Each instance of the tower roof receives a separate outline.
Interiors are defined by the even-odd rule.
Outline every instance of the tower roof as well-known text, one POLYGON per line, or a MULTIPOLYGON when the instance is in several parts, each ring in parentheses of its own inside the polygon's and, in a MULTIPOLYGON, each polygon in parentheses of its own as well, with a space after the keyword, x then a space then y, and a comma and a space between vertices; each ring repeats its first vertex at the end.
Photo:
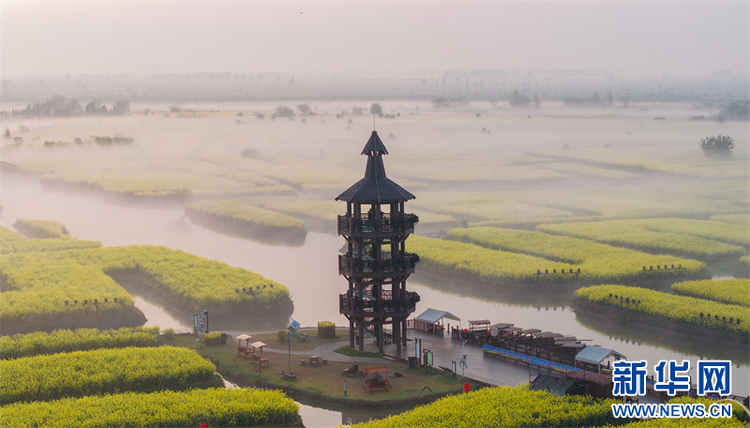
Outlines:
POLYGON ((370 138, 363 149, 361 155, 368 155, 373 152, 379 154, 379 155, 388 154, 388 152, 384 145, 384 144, 374 129, 370 138))
POLYGON ((363 203, 390 203, 403 201, 414 199, 415 196, 388 178, 386 176, 382 155, 388 154, 387 150, 375 130, 371 136, 361 153, 368 156, 364 178, 360 180, 338 196, 335 200, 343 200, 348 202, 363 203))

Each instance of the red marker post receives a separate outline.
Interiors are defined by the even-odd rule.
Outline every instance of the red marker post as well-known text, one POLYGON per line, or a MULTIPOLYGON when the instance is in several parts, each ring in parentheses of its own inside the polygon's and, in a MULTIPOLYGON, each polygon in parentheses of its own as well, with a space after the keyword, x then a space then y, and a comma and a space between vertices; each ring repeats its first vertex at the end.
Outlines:
POLYGON ((470 383, 466 382, 464 385, 464 392, 467 393, 470 391, 470 383))

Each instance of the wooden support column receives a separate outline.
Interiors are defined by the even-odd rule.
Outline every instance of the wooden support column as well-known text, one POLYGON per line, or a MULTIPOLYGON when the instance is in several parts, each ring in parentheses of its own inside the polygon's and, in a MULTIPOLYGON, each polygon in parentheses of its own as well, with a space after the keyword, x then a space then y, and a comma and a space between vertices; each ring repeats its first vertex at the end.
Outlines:
POLYGON ((350 318, 349 323, 349 334, 350 348, 355 349, 355 344, 354 323, 350 318))
POLYGON ((358 322, 359 336, 359 341, 358 345, 359 349, 360 352, 364 352, 364 322, 360 321, 358 322))

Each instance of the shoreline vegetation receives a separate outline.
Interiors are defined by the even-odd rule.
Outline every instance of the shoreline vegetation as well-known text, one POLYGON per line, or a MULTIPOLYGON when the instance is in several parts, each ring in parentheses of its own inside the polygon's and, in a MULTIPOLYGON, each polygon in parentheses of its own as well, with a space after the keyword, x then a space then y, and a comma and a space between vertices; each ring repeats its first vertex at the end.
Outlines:
POLYGON ((661 282, 675 278, 688 278, 706 276, 706 265, 702 262, 665 255, 655 255, 593 242, 581 239, 550 235, 538 232, 493 228, 475 228, 452 229, 446 239, 428 238, 413 235, 407 242, 408 251, 417 253, 426 268, 475 278, 483 282, 495 284, 573 285, 612 281, 631 283, 650 282, 661 282))
POLYGON ((246 237, 256 241, 297 246, 303 245, 307 234, 302 221, 286 215, 251 206, 243 206, 229 211, 217 209, 212 206, 215 201, 207 200, 194 203, 184 211, 194 224, 232 236, 246 237))
POLYGON ((746 345, 750 340, 750 312, 747 306, 733 305, 692 297, 672 294, 636 287, 617 285, 600 285, 578 289, 575 294, 574 310, 581 310, 617 321, 639 323, 650 328, 658 328, 722 343, 730 343, 746 345))
POLYGON ((58 328, 92 327, 111 328, 142 325, 146 321, 144 315, 134 307, 133 297, 115 279, 125 278, 148 286, 149 292, 189 313, 206 310, 219 317, 241 313, 252 317, 267 314, 290 315, 294 307, 288 290, 284 285, 247 270, 160 246, 138 246, 79 249, 57 251, 61 244, 64 248, 70 244, 101 245, 92 241, 77 242, 67 238, 41 239, 27 239, 2 227, 3 250, 21 250, 25 252, 7 253, 0 260, 1 283, 0 320, 3 335, 58 328))

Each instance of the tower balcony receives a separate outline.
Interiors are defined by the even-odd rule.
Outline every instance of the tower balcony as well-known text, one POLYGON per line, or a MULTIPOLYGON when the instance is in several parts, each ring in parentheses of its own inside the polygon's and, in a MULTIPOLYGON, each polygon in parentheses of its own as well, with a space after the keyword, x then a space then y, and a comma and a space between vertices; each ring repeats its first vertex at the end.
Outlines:
POLYGON ((339 273, 350 277, 373 278, 388 278, 400 276, 407 276, 414 273, 416 264, 419 262, 419 255, 412 253, 405 253, 404 258, 394 259, 390 258, 390 253, 382 253, 383 259, 378 262, 364 254, 362 259, 357 259, 348 253, 345 255, 339 255, 339 273))
POLYGON ((358 217, 351 215, 338 216, 338 235, 361 237, 386 237, 413 234, 414 226, 419 220, 417 215, 413 214, 406 214, 402 217, 390 218, 392 217, 387 215, 382 218, 379 228, 376 221, 366 214, 358 217))
POLYGON ((363 300, 358 300, 356 296, 351 297, 347 294, 340 294, 339 299, 340 313, 348 317, 363 318, 377 318, 400 317, 405 317, 414 312, 417 304, 421 298, 416 292, 407 292, 407 296, 401 299, 383 298, 378 306, 377 300, 369 296, 363 296, 363 300))

